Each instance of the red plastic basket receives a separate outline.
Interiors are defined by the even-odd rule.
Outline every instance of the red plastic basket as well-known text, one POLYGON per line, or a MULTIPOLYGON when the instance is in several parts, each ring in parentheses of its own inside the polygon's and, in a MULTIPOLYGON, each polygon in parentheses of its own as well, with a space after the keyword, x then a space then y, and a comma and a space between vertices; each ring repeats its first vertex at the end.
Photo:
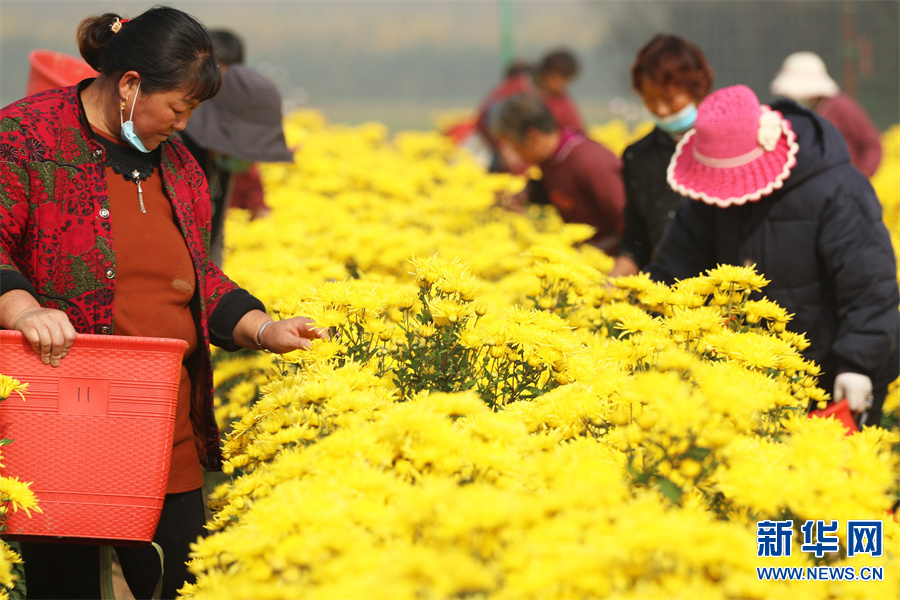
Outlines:
POLYGON ((842 401, 828 404, 825 409, 810 411, 809 418, 833 418, 838 420, 843 424, 846 431, 847 436, 859 431, 846 398, 842 401))
POLYGON ((97 76, 97 72, 85 61, 80 58, 60 52, 49 50, 35 50, 29 53, 28 59, 30 67, 26 88, 26 97, 44 90, 73 85, 84 79, 97 76))
POLYGON ((0 436, 14 441, 3 448, 3 474, 31 483, 43 513, 31 512, 31 519, 21 511, 11 513, 4 537, 14 540, 76 541, 87 543, 137 544, 152 541, 162 508, 168 477, 181 365, 187 342, 173 339, 79 334, 70 352, 56 368, 44 364, 19 331, 0 331, 0 372, 29 384, 24 403, 15 393, 0 404, 0 436))

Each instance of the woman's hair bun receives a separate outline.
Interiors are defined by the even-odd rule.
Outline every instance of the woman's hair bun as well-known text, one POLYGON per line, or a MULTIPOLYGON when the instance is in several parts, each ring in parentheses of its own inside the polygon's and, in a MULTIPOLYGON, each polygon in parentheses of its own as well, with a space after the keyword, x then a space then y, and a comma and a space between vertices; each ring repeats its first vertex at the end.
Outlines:
POLYGON ((83 19, 78 27, 77 38, 80 54, 89 65, 97 71, 101 73, 101 57, 104 49, 112 36, 116 35, 113 25, 122 18, 114 13, 106 13, 99 16, 94 16, 83 19))

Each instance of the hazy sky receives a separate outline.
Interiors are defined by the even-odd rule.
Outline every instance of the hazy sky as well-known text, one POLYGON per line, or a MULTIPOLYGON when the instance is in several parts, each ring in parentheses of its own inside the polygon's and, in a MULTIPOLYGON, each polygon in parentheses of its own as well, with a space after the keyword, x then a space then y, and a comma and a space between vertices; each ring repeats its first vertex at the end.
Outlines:
MULTIPOLYGON (((193 14, 210 28, 224 27, 234 30, 246 40, 248 63, 269 73, 289 97, 295 87, 303 88, 311 103, 346 104, 354 101, 389 102, 384 90, 368 95, 366 89, 397 87, 395 104, 414 103, 443 86, 451 89, 439 91, 453 107, 465 108, 475 103, 500 74, 500 2, 363 1, 255 0, 232 1, 173 0, 167 4, 193 14), (410 70, 423 71, 429 78, 417 74, 417 82, 409 82, 410 70), (417 64, 416 58, 433 61, 433 68, 417 64), (367 78, 378 79, 364 84, 367 78)), ((27 78, 27 52, 41 47, 77 55, 74 33, 80 19, 88 15, 109 11, 133 17, 155 3, 138 1, 58 0, 0 0, 0 96, 4 105, 20 97, 27 78)), ((513 14, 514 38, 519 55, 534 60, 548 47, 564 44, 583 54, 603 36, 604 22, 596 10, 596 3, 576 1, 515 2, 513 14)), ((584 78, 579 85, 590 90, 590 79, 584 78)), ((591 57, 583 57, 586 72, 590 67, 591 57)))
MULTIPOLYGON (((303 103, 322 110, 331 120, 382 120, 393 126, 428 127, 436 111, 473 108, 500 76, 501 0, 458 1, 335 0, 159 0, 190 13, 211 28, 229 28, 244 37, 248 63, 273 78, 289 104, 303 103)), ((768 84, 789 51, 812 50, 823 55, 834 78, 841 82, 842 65, 841 12, 845 6, 854 6, 858 34, 890 42, 875 45, 877 71, 868 81, 860 79, 860 93, 883 125, 900 120, 897 107, 899 68, 898 0, 841 1, 833 0, 542 0, 510 0, 515 55, 535 62, 546 50, 565 45, 578 54, 583 68, 571 91, 589 121, 603 121, 615 115, 646 116, 630 86, 629 71, 637 49, 659 30, 685 35, 705 49, 716 72, 716 86, 746 83, 768 102, 768 84)), ((132 18, 157 3, 138 0, 0 0, 0 106, 23 96, 28 76, 28 53, 35 49, 50 49, 76 55, 75 30, 82 17, 110 11, 132 18)))

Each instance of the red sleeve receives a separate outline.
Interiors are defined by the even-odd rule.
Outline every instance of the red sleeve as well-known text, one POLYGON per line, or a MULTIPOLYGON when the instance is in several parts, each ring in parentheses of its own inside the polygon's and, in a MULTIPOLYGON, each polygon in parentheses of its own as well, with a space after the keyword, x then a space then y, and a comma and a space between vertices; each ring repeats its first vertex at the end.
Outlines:
POLYGON ((882 150, 879 132, 863 108, 855 101, 844 93, 831 99, 830 105, 824 110, 822 115, 836 126, 844 137, 851 155, 851 163, 868 177, 873 175, 881 162, 882 150))
POLYGON ((255 163, 251 169, 243 173, 236 174, 234 178, 234 187, 230 206, 236 208, 247 209, 252 211, 268 207, 265 201, 262 183, 258 167, 255 163))
POLYGON ((579 186, 584 190, 585 196, 592 199, 605 222, 610 224, 610 231, 600 233, 613 234, 621 234, 624 226, 625 193, 621 170, 621 162, 612 152, 599 144, 584 144, 585 148, 591 150, 578 154, 578 166, 575 171, 579 186))

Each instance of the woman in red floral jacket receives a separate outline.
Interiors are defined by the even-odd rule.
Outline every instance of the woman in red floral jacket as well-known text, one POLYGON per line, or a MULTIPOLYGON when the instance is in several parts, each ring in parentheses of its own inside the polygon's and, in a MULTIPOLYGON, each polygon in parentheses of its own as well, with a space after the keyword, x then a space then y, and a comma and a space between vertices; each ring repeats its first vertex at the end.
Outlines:
MULTIPOLYGON (((202 25, 182 11, 158 6, 129 21, 112 14, 85 19, 78 28, 81 54, 100 74, 73 87, 44 91, 0 110, 0 328, 20 330, 47 365, 58 366, 79 333, 181 338, 189 343, 181 375, 168 492, 155 538, 165 554, 163 597, 172 597, 189 577, 185 567, 190 543, 203 533, 203 471, 220 468, 219 434, 212 411, 211 343, 226 349, 258 348, 280 353, 306 347, 319 334, 305 317, 273 322, 260 302, 225 276, 208 258, 210 207, 208 186, 200 167, 173 133, 183 129, 196 106, 217 94, 222 81, 209 34, 202 25)), ((29 598, 100 597, 97 546, 22 543, 29 598)), ((149 596, 159 576, 159 559, 152 548, 116 548, 126 579, 137 597, 149 596)))

